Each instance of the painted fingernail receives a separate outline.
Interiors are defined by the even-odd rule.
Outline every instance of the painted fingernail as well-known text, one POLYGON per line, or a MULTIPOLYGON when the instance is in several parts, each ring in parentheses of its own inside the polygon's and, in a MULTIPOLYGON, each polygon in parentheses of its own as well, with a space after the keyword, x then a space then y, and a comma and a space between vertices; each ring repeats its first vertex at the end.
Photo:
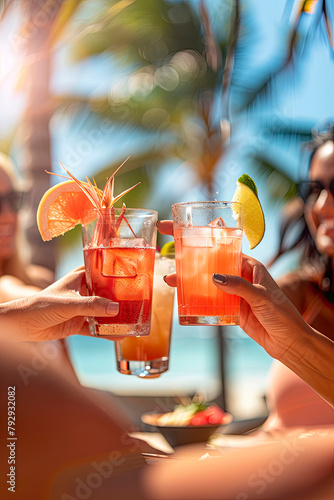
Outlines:
POLYGON ((157 220, 156 225, 157 228, 159 228, 159 222, 161 221, 157 220))
POLYGON ((118 314, 119 310, 119 304, 115 302, 111 302, 111 301, 107 304, 106 309, 106 313, 110 315, 114 315, 114 316, 118 314))
POLYGON ((169 275, 165 275, 163 276, 163 280, 166 284, 167 282, 166 281, 166 277, 169 275))
POLYGON ((221 284, 227 284, 227 277, 225 275, 219 274, 213 274, 213 280, 218 283, 221 284))

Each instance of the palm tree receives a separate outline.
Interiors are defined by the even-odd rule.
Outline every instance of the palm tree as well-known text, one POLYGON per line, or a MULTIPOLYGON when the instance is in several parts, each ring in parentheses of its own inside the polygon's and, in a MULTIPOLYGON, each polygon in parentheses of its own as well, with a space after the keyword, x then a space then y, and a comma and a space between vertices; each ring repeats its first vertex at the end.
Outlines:
POLYGON ((1 20, 12 14, 21 18, 21 25, 13 40, 14 52, 24 58, 21 70, 21 78, 18 85, 26 98, 26 104, 19 127, 19 137, 22 160, 21 167, 31 187, 30 197, 31 203, 26 230, 27 239, 31 248, 32 262, 55 270, 55 254, 53 241, 43 245, 37 229, 36 220, 36 209, 40 199, 49 186, 48 176, 40 175, 45 169, 51 169, 50 151, 50 138, 49 125, 53 110, 52 98, 50 88, 50 77, 52 69, 52 47, 48 40, 50 30, 62 7, 65 0, 50 1, 43 4, 37 0, 22 0, 18 11, 17 2, 9 2, 1 20))
MULTIPOLYGON (((82 108, 89 112, 87 120, 109 120, 120 127, 126 126, 130 132, 143 133, 155 139, 154 146, 150 145, 140 156, 141 162, 157 165, 173 158, 190 163, 196 169, 200 181, 210 186, 213 169, 222 151, 219 126, 212 122, 211 110, 214 100, 214 93, 219 81, 216 69, 210 68, 204 56, 205 47, 199 15, 184 1, 174 5, 164 0, 143 0, 139 2, 118 2, 111 6, 108 2, 100 1, 97 17, 91 20, 91 24, 77 27, 78 34, 71 43, 71 51, 75 60, 81 60, 101 53, 113 55, 122 69, 127 68, 127 73, 121 82, 111 85, 110 92, 102 97, 81 99, 82 108)), ((73 96, 59 96, 62 107, 73 102, 73 96)), ((137 159, 127 161, 127 169, 137 168, 137 159)), ((101 175, 105 176, 115 164, 106 166, 101 175)))
MULTIPOLYGON (((130 93, 126 99, 121 98, 116 88, 100 99, 82 99, 82 107, 89 110, 87 120, 109 120, 124 126, 125 122, 121 117, 126 112, 126 124, 156 137, 155 148, 148 147, 140 156, 130 160, 127 165, 128 171, 137 168, 139 164, 156 166, 171 158, 183 160, 188 157, 197 169, 200 179, 210 185, 210 174, 221 151, 218 129, 210 121, 210 109, 217 80, 217 74, 209 68, 202 53, 205 47, 201 35, 200 19, 185 1, 173 6, 164 0, 135 2, 131 0, 114 1, 112 5, 105 1, 97 2, 96 17, 92 15, 84 27, 77 22, 75 16, 81 4, 88 9, 92 9, 90 2, 78 0, 59 0, 44 3, 23 0, 20 5, 21 28, 15 37, 15 50, 25 55, 19 84, 26 97, 26 104, 19 129, 20 134, 16 135, 21 147, 22 167, 31 183, 31 212, 27 229, 28 238, 32 247, 33 261, 54 268, 55 264, 54 242, 43 244, 36 228, 35 215, 38 203, 42 195, 49 186, 49 177, 44 174, 44 170, 51 170, 50 159, 50 138, 49 123, 59 103, 63 110, 67 103, 79 102, 78 96, 61 96, 58 100, 51 95, 50 80, 54 50, 66 39, 66 27, 69 27, 71 50, 76 60, 107 52, 111 54, 120 53, 130 68, 127 89, 130 93), (198 144, 194 155, 193 144, 198 144), (191 126, 192 134, 186 134, 191 126)), ((18 5, 12 0, 2 16, 3 21, 18 5)), ((117 158, 111 165, 106 165, 101 177, 105 178, 118 162, 117 158)))
MULTIPOLYGON (((172 4, 164 0, 135 2, 131 0, 111 3, 101 0, 97 3, 96 15, 91 17, 88 22, 78 23, 70 41, 72 57, 75 61, 87 59, 97 54, 112 55, 119 65, 117 69, 126 69, 125 76, 119 81, 110 85, 110 91, 103 96, 77 99, 87 114, 87 124, 92 120, 107 120, 120 127, 126 126, 130 132, 143 132, 155 139, 139 157, 142 164, 157 166, 172 158, 190 165, 196 172, 200 183, 206 185, 209 197, 213 192, 212 181, 217 167, 228 149, 230 131, 247 112, 253 112, 259 104, 263 105, 277 76, 291 66, 298 46, 300 20, 306 15, 312 15, 314 24, 318 23, 321 16, 325 18, 329 40, 332 46, 329 20, 325 0, 318 14, 315 8, 317 1, 303 1, 295 16, 295 20, 286 41, 286 55, 277 67, 263 70, 263 75, 250 85, 241 78, 234 78, 235 60, 243 56, 243 47, 247 45, 249 22, 241 8, 239 0, 228 1, 220 22, 225 35, 217 42, 211 26, 209 13, 205 3, 201 0, 198 13, 185 1, 172 4), (221 123, 214 116, 218 88, 222 90, 221 123), (237 99, 237 106, 230 98, 231 92, 237 99)), ((285 196, 292 196, 295 191, 295 181, 278 165, 257 153, 253 159, 266 175, 276 171, 279 179, 290 184, 285 196)), ((290 128, 285 125, 285 137, 310 138, 310 128, 293 123, 290 128)), ((278 127, 273 123, 263 123, 273 136, 282 133, 283 126, 278 127)), ((66 112, 66 105, 73 104, 74 96, 59 96, 60 105, 66 112)), ((290 17, 293 6, 291 2, 286 2, 284 17, 285 21, 290 17)), ((109 171, 117 165, 118 159, 103 169, 100 176, 105 178, 109 171)), ((137 158, 127 163, 128 172, 138 166, 137 158)))
MULTIPOLYGON (((53 267, 55 258, 52 242, 49 252, 41 241, 33 220, 39 198, 49 185, 49 177, 41 173, 50 167, 50 146, 49 123, 54 111, 71 110, 69 104, 80 102, 86 117, 86 122, 106 120, 121 127, 127 126, 130 131, 142 131, 155 139, 153 148, 151 142, 142 152, 129 160, 127 170, 136 169, 140 165, 158 166, 172 158, 190 165, 197 173, 199 181, 207 187, 208 193, 212 193, 212 180, 217 166, 228 149, 229 132, 243 112, 252 110, 265 99, 277 75, 293 63, 293 56, 298 46, 298 28, 303 15, 312 15, 315 26, 324 18, 330 46, 333 50, 331 27, 326 1, 303 1, 297 15, 287 42, 286 57, 282 64, 251 86, 239 88, 233 74, 235 59, 242 55, 244 36, 242 29, 246 23, 238 0, 227 0, 225 10, 221 8, 224 36, 216 42, 206 4, 201 0, 198 13, 185 0, 174 4, 163 0, 130 0, 114 1, 98 0, 93 7, 90 2, 79 0, 61 0, 44 2, 22 0, 21 5, 23 23, 16 40, 16 49, 26 55, 21 82, 27 96, 27 105, 22 119, 20 141, 24 146, 23 166, 31 179, 33 190, 32 214, 29 232, 35 260, 53 267), (50 76, 52 69, 52 57, 55 49, 68 42, 73 59, 77 61, 103 54, 113 56, 126 75, 120 84, 112 85, 108 94, 98 98, 79 98, 75 96, 53 96, 50 92, 50 76), (222 124, 214 115, 217 91, 222 81, 222 124), (239 93, 238 106, 231 109, 230 92, 239 93), (88 12, 80 22, 77 14, 81 6, 88 12)), ((253 159, 267 171, 282 172, 279 165, 274 165, 260 154, 255 154, 253 159)), ((285 136, 304 137, 310 136, 310 130, 302 130, 292 123, 292 127, 285 127, 285 136)), ((107 164, 101 173, 103 179, 120 162, 117 157, 112 164, 107 164)), ((17 8, 17 2, 10 2, 2 17, 2 21, 13 7, 17 8)), ((285 18, 291 15, 292 2, 286 2, 285 18)), ((272 135, 276 134, 275 126, 269 125, 272 135)), ((283 174, 284 180, 293 181, 287 175, 283 174)), ((293 183, 288 193, 293 194, 293 183)))

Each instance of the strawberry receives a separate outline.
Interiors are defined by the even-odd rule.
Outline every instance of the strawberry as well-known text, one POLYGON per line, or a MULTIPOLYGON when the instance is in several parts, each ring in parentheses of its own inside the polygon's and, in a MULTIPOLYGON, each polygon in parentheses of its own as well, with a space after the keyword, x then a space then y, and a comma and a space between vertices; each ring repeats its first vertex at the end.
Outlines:
POLYGON ((213 404, 204 410, 198 412, 194 415, 190 421, 190 425, 195 425, 195 426, 211 424, 212 425, 218 425, 222 423, 226 414, 223 410, 221 410, 217 405, 213 404))

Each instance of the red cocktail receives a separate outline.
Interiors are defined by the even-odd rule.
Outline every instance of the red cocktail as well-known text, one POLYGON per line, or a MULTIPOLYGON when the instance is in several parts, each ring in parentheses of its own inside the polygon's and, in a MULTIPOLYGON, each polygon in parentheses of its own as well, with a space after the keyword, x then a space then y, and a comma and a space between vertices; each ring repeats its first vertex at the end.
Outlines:
POLYGON ((106 210, 103 216, 83 227, 84 256, 87 286, 90 295, 98 295, 119 303, 119 313, 114 317, 97 317, 90 320, 91 332, 98 335, 121 336, 129 336, 148 335, 150 331, 150 326, 154 264, 157 213, 152 211, 136 209, 109 209, 109 214, 106 210))

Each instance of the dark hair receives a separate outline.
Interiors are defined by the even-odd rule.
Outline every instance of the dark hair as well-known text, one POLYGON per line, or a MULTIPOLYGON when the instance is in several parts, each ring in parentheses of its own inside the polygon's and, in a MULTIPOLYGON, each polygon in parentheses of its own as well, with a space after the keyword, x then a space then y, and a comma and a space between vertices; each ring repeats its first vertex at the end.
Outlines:
POLYGON ((322 132, 315 133, 311 134, 313 135, 311 142, 306 143, 307 148, 311 150, 311 153, 309 159, 309 169, 311 164, 311 163, 315 154, 317 150, 327 142, 330 141, 330 142, 334 142, 334 125, 332 125, 326 130, 322 132))
MULTIPOLYGON (((270 266, 273 264, 284 254, 296 249, 301 249, 301 265, 315 268, 322 275, 318 285, 324 292, 327 298, 332 302, 334 297, 333 291, 332 266, 332 259, 326 255, 322 255, 318 250, 312 237, 304 216, 304 202, 299 196, 288 203, 283 210, 279 233, 279 246, 277 252, 267 266, 270 266)), ((309 170, 316 151, 328 141, 334 142, 334 126, 330 126, 326 131, 314 134, 312 140, 305 145, 311 150, 309 161, 309 170)))

